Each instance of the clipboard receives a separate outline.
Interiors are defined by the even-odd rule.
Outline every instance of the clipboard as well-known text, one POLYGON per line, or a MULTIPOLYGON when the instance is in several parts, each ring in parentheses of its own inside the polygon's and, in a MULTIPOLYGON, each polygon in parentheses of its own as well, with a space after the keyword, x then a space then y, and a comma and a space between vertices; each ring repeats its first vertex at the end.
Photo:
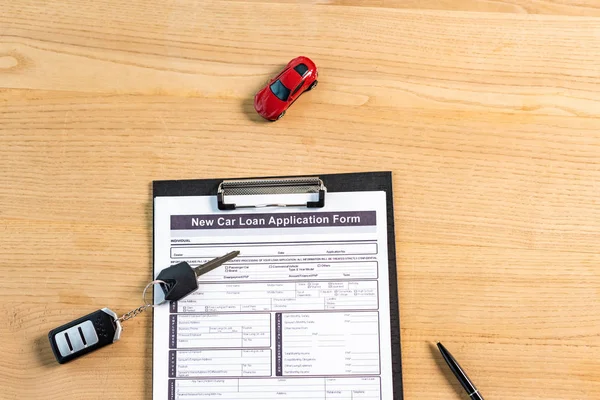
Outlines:
POLYGON ((296 207, 321 208, 327 201, 327 193, 338 192, 381 191, 386 192, 387 239, 389 278, 389 295, 391 338, 392 374, 394 400, 403 400, 403 393, 400 324, 396 262, 394 218, 393 205, 392 173, 388 171, 370 172, 292 176, 277 176, 254 178, 216 179, 166 180, 153 181, 153 198, 181 196, 214 196, 218 209, 224 213, 243 207, 296 207), (256 204, 240 206, 229 200, 229 195, 269 194, 267 193, 312 193, 316 198, 301 204, 256 204))

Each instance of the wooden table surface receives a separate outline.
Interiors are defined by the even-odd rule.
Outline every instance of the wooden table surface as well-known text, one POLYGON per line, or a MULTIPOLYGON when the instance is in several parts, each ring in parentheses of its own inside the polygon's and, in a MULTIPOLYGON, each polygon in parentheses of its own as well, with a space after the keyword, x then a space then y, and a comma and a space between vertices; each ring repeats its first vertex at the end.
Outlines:
POLYGON ((142 289, 151 276, 152 232, 151 181, 161 179, 211 178, 392 170, 394 179, 404 389, 405 399, 467 399, 431 345, 440 340, 452 351, 488 400, 600 399, 600 42, 600 3, 596 0, 339 0, 335 1, 65 0, 5 0, 0 3, 0 330, 0 399, 151 399, 151 314, 128 321, 119 344, 64 366, 56 364, 46 339, 49 329, 106 305, 122 313, 138 305, 142 289), (266 124, 253 112, 252 94, 291 58, 303 54, 314 59, 320 70, 320 86, 297 101, 281 121, 266 124))

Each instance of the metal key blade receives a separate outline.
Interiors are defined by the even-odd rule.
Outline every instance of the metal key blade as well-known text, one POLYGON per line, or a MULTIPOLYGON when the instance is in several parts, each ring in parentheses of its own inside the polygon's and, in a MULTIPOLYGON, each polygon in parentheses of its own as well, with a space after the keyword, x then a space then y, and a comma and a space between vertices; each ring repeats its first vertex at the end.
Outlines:
POLYGON ((210 261, 195 268, 194 269, 197 278, 206 273, 209 272, 225 263, 226 262, 236 257, 240 254, 240 251, 233 251, 221 257, 216 258, 210 261))

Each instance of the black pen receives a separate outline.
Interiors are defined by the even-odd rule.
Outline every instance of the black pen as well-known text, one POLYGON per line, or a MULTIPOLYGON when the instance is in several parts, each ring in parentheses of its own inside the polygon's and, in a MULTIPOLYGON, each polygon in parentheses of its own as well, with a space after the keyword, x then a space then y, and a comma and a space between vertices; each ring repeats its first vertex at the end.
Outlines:
POLYGON ((451 354, 442 344, 438 342, 437 345, 444 359, 454 374, 471 398, 473 400, 484 400, 482 396, 463 370, 458 363, 451 354))

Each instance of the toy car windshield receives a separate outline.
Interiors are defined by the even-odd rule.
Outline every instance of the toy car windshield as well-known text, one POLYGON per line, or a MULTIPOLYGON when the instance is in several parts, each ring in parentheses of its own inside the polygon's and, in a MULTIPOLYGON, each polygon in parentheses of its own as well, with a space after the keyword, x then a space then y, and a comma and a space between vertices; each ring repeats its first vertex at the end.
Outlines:
POLYGON ((270 86, 271 90, 276 97, 283 101, 287 101, 288 98, 290 94, 290 89, 289 89, 283 85, 283 84, 279 79, 272 84, 270 86))

